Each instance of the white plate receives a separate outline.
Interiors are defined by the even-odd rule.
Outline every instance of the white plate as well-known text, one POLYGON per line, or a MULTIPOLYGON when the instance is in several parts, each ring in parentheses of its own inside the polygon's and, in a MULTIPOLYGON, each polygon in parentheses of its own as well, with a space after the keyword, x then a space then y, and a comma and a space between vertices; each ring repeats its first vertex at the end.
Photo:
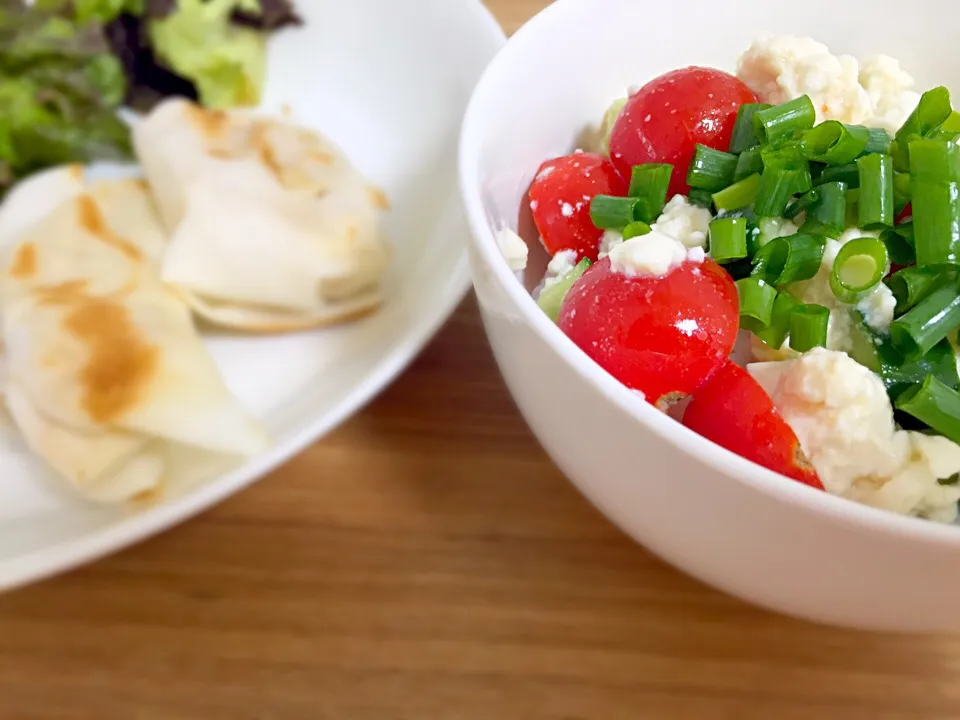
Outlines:
POLYGON ((385 223, 397 253, 388 287, 389 301, 379 313, 355 325, 277 338, 208 337, 208 344, 236 395, 262 420, 275 442, 269 451, 240 467, 185 467, 167 500, 152 509, 136 511, 96 506, 77 499, 30 454, 10 427, 0 428, 0 591, 44 577, 141 540, 214 504, 281 464, 356 411, 404 368, 462 298, 469 284, 463 241, 467 233, 456 191, 456 143, 463 112, 479 74, 504 42, 503 32, 478 0, 349 0, 298 0, 305 26, 282 31, 272 41, 264 108, 278 111, 287 104, 298 122, 320 128, 341 144, 360 169, 387 192, 393 206, 385 223))

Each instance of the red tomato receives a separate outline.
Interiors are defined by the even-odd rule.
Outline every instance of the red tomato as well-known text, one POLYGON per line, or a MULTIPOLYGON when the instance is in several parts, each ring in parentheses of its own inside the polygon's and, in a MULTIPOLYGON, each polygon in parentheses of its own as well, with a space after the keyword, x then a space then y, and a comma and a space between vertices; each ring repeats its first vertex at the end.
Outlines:
POLYGON ((729 360, 694 395, 683 416, 684 425, 721 446, 749 460, 817 489, 824 489, 816 473, 804 455, 796 435, 779 414, 770 398, 759 384, 742 368, 729 360))
POLYGON ((642 392, 648 401, 663 409, 682 397, 694 392, 729 356, 737 336, 739 304, 735 285, 728 273, 709 258, 702 263, 686 262, 662 277, 646 276, 633 277, 612 270, 609 257, 589 268, 568 293, 561 308, 558 325, 584 352, 627 387, 642 392))
POLYGON ((590 203, 596 195, 627 196, 628 186, 608 159, 593 153, 577 153, 548 161, 542 164, 529 190, 530 205, 536 225, 546 249, 552 255, 564 250, 575 250, 579 259, 586 257, 593 261, 597 259, 602 231, 595 226, 590 217, 590 203))
POLYGON ((711 68, 689 67, 670 72, 653 80, 630 97, 613 128, 610 144, 611 159, 624 177, 630 176, 632 166, 649 163, 669 163, 675 166, 668 194, 687 193, 686 175, 697 143, 724 151, 728 150, 738 110, 742 104, 757 102, 757 97, 748 87, 733 75, 711 68))

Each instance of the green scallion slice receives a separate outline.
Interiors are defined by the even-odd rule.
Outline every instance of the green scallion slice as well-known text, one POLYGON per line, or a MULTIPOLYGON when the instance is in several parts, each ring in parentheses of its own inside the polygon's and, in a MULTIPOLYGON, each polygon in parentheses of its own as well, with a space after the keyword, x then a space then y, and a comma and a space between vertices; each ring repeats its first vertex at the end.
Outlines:
POLYGON ((869 128, 870 138, 864 151, 865 154, 879 153, 886 154, 890 153, 892 139, 886 130, 878 128, 869 128))
POLYGON ((948 270, 933 267, 923 268, 912 266, 903 268, 886 279, 885 283, 893 294, 896 300, 895 314, 899 316, 910 310, 927 297, 938 287, 945 284, 951 284, 955 282, 955 276, 948 270))
POLYGON ((960 264, 960 152, 954 143, 942 140, 919 139, 909 144, 915 246, 918 265, 922 267, 933 265, 960 264))
POLYGON ((812 278, 819 270, 825 250, 826 241, 822 236, 800 233, 790 236, 774 238, 760 248, 754 256, 751 276, 762 280, 777 287, 812 278))
POLYGON ((757 173, 737 182, 721 191, 713 194, 713 203, 718 210, 731 211, 738 210, 750 206, 755 202, 761 182, 761 174, 757 173))
POLYGON ((590 259, 584 258, 573 268, 563 275, 553 284, 541 291, 537 299, 537 304, 541 309, 555 324, 558 320, 564 299, 569 291, 576 282, 591 265, 590 259))
MULTIPOLYGON (((761 176, 754 204, 756 214, 763 217, 772 216, 782 216, 791 197, 795 194, 806 191, 801 189, 803 185, 802 175, 803 170, 767 164, 761 176)), ((806 175, 809 179, 809 170, 806 175)))
POLYGON ((914 264, 916 260, 915 250, 913 242, 913 226, 911 221, 896 227, 886 229, 881 232, 880 239, 886 247, 891 264, 903 266, 909 266, 914 264))
POLYGON ((889 263, 886 247, 879 239, 865 237, 849 241, 841 247, 834 262, 830 278, 831 290, 840 302, 852 304, 860 300, 876 288, 887 274, 889 263))
POLYGON ((809 96, 804 95, 783 104, 757 111, 753 114, 754 129, 761 143, 772 143, 782 138, 789 137, 797 132, 806 130, 814 126, 816 118, 816 112, 813 104, 809 96))
POLYGON ((734 174, 734 181, 739 181, 753 174, 762 172, 764 166, 762 149, 758 146, 744 151, 739 155, 737 165, 734 174))
POLYGON ((710 224, 710 255, 717 263, 725 263, 747 257, 747 220, 743 218, 724 217, 713 220, 710 224))
POLYGON ((868 128, 857 125, 846 125, 837 121, 826 121, 806 131, 802 136, 807 159, 832 165, 842 165, 851 163, 865 151, 871 138, 871 134, 868 128))
POLYGON ((740 106, 738 110, 730 145, 729 152, 736 154, 742 153, 759 145, 760 141, 754 126, 753 117, 757 111, 772 107, 768 104, 756 103, 747 103, 740 106))
POLYGON ((701 144, 696 144, 694 155, 689 167, 687 178, 687 183, 690 187, 715 192, 728 187, 734 180, 734 175, 738 161, 738 156, 717 150, 701 144))
POLYGON ((930 373, 942 382, 953 389, 960 389, 960 375, 958 375, 957 363, 953 348, 948 339, 942 340, 919 359, 906 362, 887 339, 875 338, 880 341, 874 346, 880 363, 880 374, 884 382, 889 397, 894 400, 901 396, 904 392, 921 384, 930 373))
POLYGON ((940 86, 924 92, 917 106, 897 133, 891 148, 891 153, 894 158, 896 170, 905 172, 911 169, 911 155, 910 144, 918 139, 925 138, 939 129, 952 113, 950 94, 947 88, 940 86))
POLYGON ((935 345, 960 326, 960 293, 955 282, 945 284, 941 284, 910 310, 895 320, 891 326, 890 335, 893 344, 903 357, 908 360, 916 359, 924 355, 935 345))
POLYGON ((648 223, 654 223, 661 213, 665 204, 669 185, 674 167, 670 164, 656 163, 634 166, 632 170, 628 196, 638 199, 634 219, 648 223))
POLYGON ((622 235, 624 241, 645 235, 651 232, 651 228, 647 223, 640 221, 634 221, 623 228, 622 235))
POLYGON ((895 218, 894 207, 894 179, 893 160, 889 155, 871 154, 862 157, 857 160, 860 178, 859 211, 859 227, 866 229, 878 229, 892 226, 895 218))
POLYGON ((779 293, 774 303, 770 321, 766 327, 753 330, 754 335, 768 346, 775 349, 782 347, 790 331, 791 318, 794 310, 800 303, 787 293, 779 293))
POLYGON ((787 219, 793 219, 802 213, 805 212, 819 200, 819 188, 814 188, 809 191, 790 204, 786 209, 783 216, 787 219))
POLYGON ((692 188, 689 193, 688 196, 690 203, 697 206, 708 210, 712 208, 713 202, 712 192, 696 188, 692 188))
POLYGON ((826 347, 830 315, 829 309, 823 306, 814 304, 803 304, 796 307, 791 314, 790 323, 790 347, 797 352, 805 352, 816 347, 826 347))
POLYGON ((816 200, 808 205, 805 223, 802 228, 802 232, 816 234, 836 239, 841 235, 846 226, 847 203, 846 186, 841 182, 830 182, 821 185, 811 192, 816 194, 816 200))
POLYGON ((767 327, 771 320, 775 301, 777 296, 777 289, 757 277, 748 277, 735 282, 739 294, 741 325, 746 328, 752 330, 767 327))
POLYGON ((590 207, 590 216, 593 223, 596 227, 605 230, 610 229, 621 230, 635 220, 635 215, 639 200, 632 197, 620 197, 604 195, 598 195, 593 198, 590 207))
POLYGON ((859 188, 859 169, 855 162, 846 165, 836 166, 829 166, 825 167, 817 179, 815 185, 820 185, 831 182, 843 182, 850 189, 854 189, 859 188))
POLYGON ((895 216, 898 216, 912 200, 912 187, 909 173, 904 173, 894 172, 894 188, 895 216))
POLYGON ((946 385, 930 373, 920 386, 916 386, 903 393, 896 401, 896 408, 921 421, 938 433, 954 442, 960 442, 960 393, 946 385))

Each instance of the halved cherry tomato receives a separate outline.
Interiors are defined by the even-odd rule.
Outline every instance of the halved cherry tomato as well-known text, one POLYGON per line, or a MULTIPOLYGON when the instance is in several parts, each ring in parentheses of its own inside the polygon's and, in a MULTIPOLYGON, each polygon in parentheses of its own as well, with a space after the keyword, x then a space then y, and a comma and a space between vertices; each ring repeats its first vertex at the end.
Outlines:
POLYGON ((613 270, 608 257, 590 267, 568 293, 561 308, 558 325, 582 350, 627 387, 642 392, 649 402, 663 409, 682 397, 693 393, 726 359, 731 352, 738 333, 739 305, 736 288, 729 274, 709 258, 700 263, 687 261, 664 276, 630 276, 613 270))
POLYGON ((745 369, 728 360, 694 395, 683 416, 684 425, 721 446, 749 460, 817 489, 824 489, 819 477, 803 453, 797 436, 777 411, 770 397, 745 369))
POLYGON ((906 220, 912 218, 912 203, 908 203, 897 217, 894 224, 900 224, 906 220))
POLYGON ((724 151, 728 150, 738 110, 742 104, 757 102, 757 97, 746 85, 733 75, 714 69, 699 67, 690 67, 670 72, 653 80, 630 97, 613 128, 610 144, 610 157, 623 177, 629 177, 633 165, 652 163, 668 163, 674 166, 669 195, 689 192, 686 180, 688 168, 697 143, 724 151))
POLYGON ((548 161, 542 164, 529 190, 530 205, 536 225, 546 249, 552 255, 565 250, 575 250, 579 259, 586 257, 593 261, 597 259, 602 231, 595 226, 590 217, 590 203, 596 195, 627 196, 628 185, 608 159, 594 153, 577 153, 548 161))

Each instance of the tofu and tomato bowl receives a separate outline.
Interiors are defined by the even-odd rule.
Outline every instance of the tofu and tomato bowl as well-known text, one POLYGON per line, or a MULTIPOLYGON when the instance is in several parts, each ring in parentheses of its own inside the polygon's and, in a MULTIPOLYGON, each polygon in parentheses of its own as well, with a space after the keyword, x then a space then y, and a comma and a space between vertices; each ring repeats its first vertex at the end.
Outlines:
MULTIPOLYGON (((488 70, 467 113, 461 145, 462 185, 475 236, 471 259, 485 327, 508 386, 532 429, 561 469, 614 521, 664 558, 716 586, 775 609, 828 622, 886 629, 960 627, 949 604, 931 598, 927 583, 960 600, 960 579, 925 565, 919 585, 905 591, 895 576, 931 557, 930 547, 960 562, 960 372, 960 117, 949 89, 959 73, 930 60, 929 51, 951 47, 926 11, 897 30, 869 28, 857 41, 835 28, 805 34, 778 9, 747 2, 754 31, 718 32, 732 21, 706 2, 694 2, 682 31, 622 0, 561 0, 523 28, 488 70), (665 33, 642 49, 625 41, 642 16, 646 36, 665 33), (877 587, 897 586, 897 599, 863 608, 877 587), (604 44, 579 43, 572 59, 561 49, 603 27, 604 44), (933 39, 905 52, 900 37, 933 39), (925 612, 907 618, 906 607, 923 607, 925 612)), ((863 19, 857 10, 814 1, 826 11, 863 19)))

